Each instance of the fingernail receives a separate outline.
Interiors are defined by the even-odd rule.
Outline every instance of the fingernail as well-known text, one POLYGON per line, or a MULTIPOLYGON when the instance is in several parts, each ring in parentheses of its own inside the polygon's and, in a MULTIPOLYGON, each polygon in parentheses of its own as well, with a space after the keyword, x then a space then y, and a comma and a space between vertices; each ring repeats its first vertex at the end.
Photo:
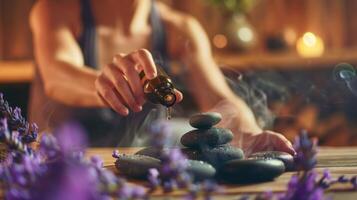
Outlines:
POLYGON ((137 106, 138 111, 142 111, 142 106, 137 106))
POLYGON ((142 106, 136 105, 135 106, 134 104, 133 109, 135 112, 140 112, 142 110, 142 106))
POLYGON ((129 114, 129 110, 127 109, 123 109, 122 112, 123 115, 126 116, 129 114))

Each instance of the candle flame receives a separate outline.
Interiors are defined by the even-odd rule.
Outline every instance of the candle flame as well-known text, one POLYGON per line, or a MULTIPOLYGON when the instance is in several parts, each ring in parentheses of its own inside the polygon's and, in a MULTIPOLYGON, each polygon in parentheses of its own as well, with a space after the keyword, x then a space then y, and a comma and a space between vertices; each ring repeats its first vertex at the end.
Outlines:
POLYGON ((311 32, 307 32, 300 38, 299 38, 296 44, 296 47, 298 54, 304 57, 318 57, 322 55, 324 51, 324 44, 321 38, 317 36, 313 33, 311 32))

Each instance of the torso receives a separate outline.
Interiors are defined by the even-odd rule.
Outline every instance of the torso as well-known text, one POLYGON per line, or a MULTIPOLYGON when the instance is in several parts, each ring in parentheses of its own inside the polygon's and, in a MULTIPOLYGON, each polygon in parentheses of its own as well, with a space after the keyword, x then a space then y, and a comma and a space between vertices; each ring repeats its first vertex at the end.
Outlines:
MULTIPOLYGON (((152 31, 149 22, 138 31, 129 35, 128 35, 123 32, 120 24, 113 23, 107 16, 111 14, 103 13, 97 8, 97 4, 101 2, 97 0, 91 0, 92 8, 92 12, 95 20, 98 54, 97 56, 98 60, 98 66, 103 66, 111 62, 111 60, 115 54, 122 53, 126 54, 141 48, 150 49, 151 47, 152 31)), ((179 56, 179 50, 184 44, 180 35, 181 30, 177 27, 180 23, 180 16, 176 13, 168 17, 167 14, 173 10, 161 3, 157 2, 157 6, 162 17, 166 29, 168 53, 171 59, 177 59, 179 56)), ((80 14, 80 0, 75 1, 64 1, 58 4, 62 4, 60 9, 64 9, 68 11, 67 19, 74 36, 78 40, 82 31, 81 29, 82 25, 80 14)))

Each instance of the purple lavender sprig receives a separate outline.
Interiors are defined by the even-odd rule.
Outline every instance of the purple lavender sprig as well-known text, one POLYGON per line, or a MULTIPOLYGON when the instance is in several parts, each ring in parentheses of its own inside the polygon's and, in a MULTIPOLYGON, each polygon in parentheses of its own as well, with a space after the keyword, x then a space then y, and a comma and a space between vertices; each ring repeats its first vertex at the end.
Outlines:
POLYGON ((294 144, 294 148, 296 151, 296 155, 294 159, 296 168, 297 170, 306 172, 312 170, 315 166, 317 163, 316 155, 317 153, 317 139, 309 139, 307 133, 304 129, 297 138, 296 136, 296 138, 294 144))
POLYGON ((162 161, 162 166, 158 169, 150 169, 148 177, 150 191, 154 191, 157 187, 162 186, 164 192, 170 192, 177 188, 182 189, 186 189, 189 191, 185 199, 194 199, 200 195, 201 195, 207 200, 211 199, 211 195, 215 192, 223 191, 215 182, 209 180, 199 183, 194 183, 192 175, 187 172, 188 162, 187 157, 183 154, 181 150, 177 148, 169 148, 163 152, 163 147, 172 145, 171 142, 171 136, 172 132, 171 127, 169 123, 165 121, 159 121, 150 126, 150 131, 152 134, 152 138, 151 142, 152 146, 156 148, 161 150, 160 160, 162 161))
POLYGON ((0 119, 0 141, 5 144, 6 144, 9 151, 15 151, 19 153, 23 153, 31 155, 32 153, 32 149, 30 148, 20 140, 18 136, 20 134, 16 131, 11 131, 8 129, 8 125, 6 117, 2 119, 0 119))
POLYGON ((163 162, 159 170, 158 168, 159 175, 160 176, 156 175, 156 171, 152 170, 148 178, 150 185, 149 187, 153 190, 160 185, 156 183, 160 183, 163 188, 164 192, 170 192, 176 188, 184 188, 191 184, 192 180, 191 176, 186 171, 188 164, 187 157, 182 153, 180 149, 175 148, 171 148, 166 151, 162 151, 164 147, 170 145, 171 136, 172 132, 171 127, 168 122, 162 121, 158 121, 151 126, 149 130, 151 134, 151 145, 156 148, 161 150, 160 153, 160 160, 163 162))
POLYGON ((23 153, 18 159, 10 155, 6 162, 0 164, 0 180, 5 188, 5 195, 6 199, 44 199, 55 200, 59 199, 76 200, 101 199, 146 199, 146 192, 144 188, 140 186, 133 186, 127 183, 125 179, 119 178, 110 171, 103 168, 102 161, 97 157, 92 157, 90 161, 84 158, 83 154, 79 153, 84 151, 86 146, 82 136, 75 136, 82 133, 76 129, 77 127, 70 126, 61 129, 56 133, 61 135, 61 140, 57 140, 53 135, 44 135, 40 142, 40 149, 31 156, 23 153))
MULTIPOLYGON (((31 124, 27 122, 21 113, 21 109, 17 107, 13 109, 5 99, 2 93, 0 93, 0 118, 6 118, 10 132, 15 131, 16 131, 20 134, 18 134, 20 140, 24 143, 30 143, 36 140, 38 133, 38 128, 36 124, 34 123, 31 124)), ((1 142, 1 137, 0 140, 1 142)))

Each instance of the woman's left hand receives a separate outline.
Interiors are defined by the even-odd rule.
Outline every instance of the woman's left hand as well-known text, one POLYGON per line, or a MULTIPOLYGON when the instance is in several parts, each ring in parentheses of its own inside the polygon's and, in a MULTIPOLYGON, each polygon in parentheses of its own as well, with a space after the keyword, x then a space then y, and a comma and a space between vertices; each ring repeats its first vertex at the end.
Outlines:
POLYGON ((292 145, 289 140, 286 139, 282 134, 275 132, 267 130, 255 134, 249 133, 240 133, 240 135, 235 136, 240 138, 234 142, 238 145, 244 150, 245 154, 249 156, 251 154, 256 152, 265 151, 281 151, 286 152, 294 156, 295 152, 295 151, 292 145))

